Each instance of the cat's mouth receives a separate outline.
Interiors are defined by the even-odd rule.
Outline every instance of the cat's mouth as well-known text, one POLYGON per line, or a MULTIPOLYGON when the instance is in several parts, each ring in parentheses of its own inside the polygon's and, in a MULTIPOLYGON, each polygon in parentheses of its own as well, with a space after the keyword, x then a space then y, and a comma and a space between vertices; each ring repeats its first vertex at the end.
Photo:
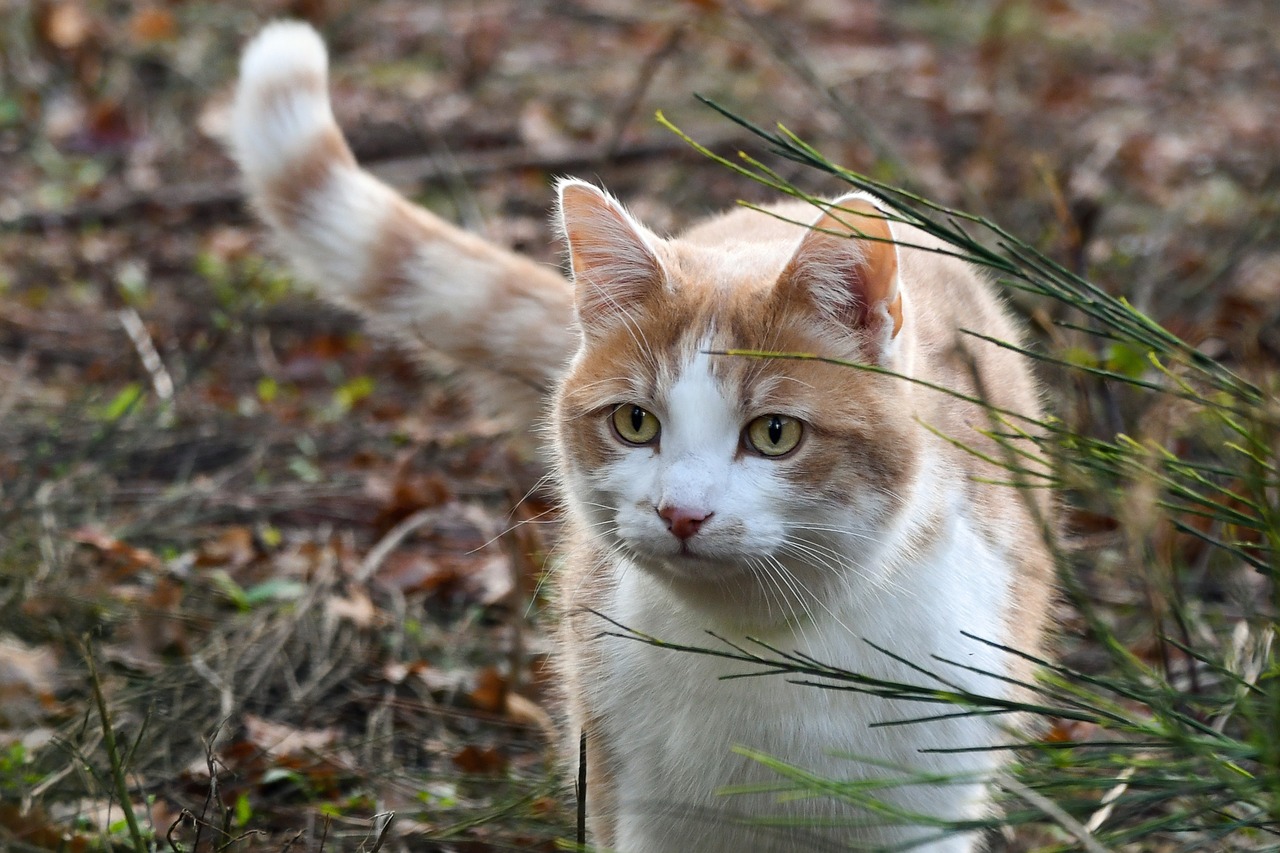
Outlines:
POLYGON ((644 561, 650 570, 658 574, 689 581, 718 584, 742 574, 748 573, 749 569, 739 561, 720 554, 711 553, 683 541, 675 551, 658 554, 650 554, 644 561))
POLYGON ((725 537, 698 535, 682 538, 668 535, 664 529, 661 536, 652 531, 643 531, 640 535, 619 537, 619 542, 639 566, 655 576, 689 583, 719 585, 751 574, 752 554, 746 553, 725 537))

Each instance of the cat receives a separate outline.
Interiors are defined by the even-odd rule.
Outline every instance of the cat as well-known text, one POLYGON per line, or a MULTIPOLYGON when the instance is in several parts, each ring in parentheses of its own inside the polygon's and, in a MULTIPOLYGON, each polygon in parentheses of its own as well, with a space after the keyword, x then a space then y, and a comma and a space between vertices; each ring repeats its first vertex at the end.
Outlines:
POLYGON ((558 181, 556 219, 568 249, 570 278, 462 231, 401 197, 357 166, 329 108, 326 48, 307 25, 279 21, 262 30, 243 53, 229 142, 253 203, 299 275, 386 330, 549 395, 552 453, 567 529, 553 577, 570 763, 585 732, 588 823, 596 849, 635 853, 898 848, 969 852, 982 844, 975 832, 946 832, 902 818, 905 813, 961 822, 989 812, 990 780, 1006 762, 1007 750, 938 752, 1000 746, 1008 735, 990 717, 957 715, 954 708, 785 683, 779 676, 724 679, 760 670, 742 662, 675 651, 616 635, 609 620, 665 642, 702 646, 753 639, 876 678, 938 686, 906 660, 981 695, 1010 696, 1007 679, 1029 679, 1027 663, 965 634, 1038 653, 1051 597, 1052 562, 1043 534, 1054 513, 1049 499, 996 484, 1006 476, 977 455, 1000 456, 984 408, 892 374, 902 374, 1038 418, 1041 393, 1020 355, 959 332, 961 327, 1015 343, 1020 333, 985 279, 925 234, 886 215, 880 199, 855 192, 818 207, 790 200, 763 212, 742 208, 711 218, 672 239, 654 234, 605 191, 575 178, 558 181), (827 778, 862 784, 851 797, 783 797, 768 788, 782 777, 735 746, 766 754, 827 778), (768 359, 718 354, 734 348, 819 355, 876 368, 870 371, 818 360, 768 359), (873 725, 926 716, 939 719, 896 726, 873 725))

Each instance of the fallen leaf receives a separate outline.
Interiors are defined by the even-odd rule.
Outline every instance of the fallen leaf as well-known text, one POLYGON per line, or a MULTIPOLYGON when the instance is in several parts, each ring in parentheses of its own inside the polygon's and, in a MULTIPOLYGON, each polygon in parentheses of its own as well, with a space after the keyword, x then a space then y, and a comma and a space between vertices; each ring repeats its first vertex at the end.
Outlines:
POLYGON ((243 721, 247 740, 265 753, 276 757, 305 754, 327 750, 339 741, 341 733, 337 728, 311 729, 301 729, 281 723, 270 721, 255 715, 246 714, 243 721))
POLYGON ((37 806, 25 810, 16 803, 0 803, 0 834, 34 849, 56 850, 77 853, 88 849, 89 841, 85 836, 68 832, 65 827, 51 820, 47 814, 37 806))
POLYGON ((503 772, 507 765, 507 758, 495 747, 486 747, 482 749, 472 745, 467 745, 451 757, 453 764, 465 773, 476 775, 495 775, 503 772))
POLYGON ((83 119, 83 127, 66 142, 67 147, 78 152, 91 153, 121 149, 135 142, 138 136, 138 129, 134 120, 121 101, 110 98, 93 101, 88 107, 83 119))
POLYGON ((555 725, 550 714, 534 701, 514 691, 509 691, 506 696, 505 711, 507 718, 515 723, 538 729, 545 739, 552 744, 558 739, 555 725))
POLYGON ((478 563, 467 573, 466 582, 467 591, 482 605, 491 606, 504 600, 516 589, 510 560, 504 555, 496 555, 478 563))
POLYGON ((173 39, 177 32, 176 22, 172 12, 164 9, 151 7, 141 9, 134 13, 129 24, 129 30, 134 41, 143 44, 165 41, 173 39))
POLYGON ((254 246, 254 232, 247 228, 225 225, 212 229, 202 244, 203 251, 225 263, 246 259, 251 253, 254 246))
POLYGON ((1042 743, 1057 744, 1075 742, 1081 742, 1087 740, 1096 729, 1095 725, 1082 721, 1055 719, 1047 731, 1042 734, 1041 739, 1042 743))
POLYGON ((91 526, 84 526, 70 533, 71 541, 96 549, 113 560, 122 568, 130 570, 155 569, 160 567, 161 561, 149 550, 133 547, 110 535, 99 528, 91 526))
POLYGON ((45 705, 53 702, 55 686, 53 675, 57 670, 58 658, 49 648, 28 646, 15 638, 0 638, 0 722, 9 727, 18 728, 30 725, 40 718, 45 705))
POLYGON ((377 610, 367 592, 359 588, 354 588, 346 595, 335 594, 328 597, 325 603, 326 616, 333 621, 348 621, 359 628, 368 628, 373 626, 377 617, 377 610))
POLYGON ((375 474, 367 479, 365 487, 366 493, 383 503, 375 523, 377 529, 384 532, 420 510, 440 507, 452 500, 453 494, 445 479, 437 472, 420 473, 409 470, 408 466, 411 456, 400 461, 390 479, 375 474))
POLYGON ((391 684, 401 684, 411 675, 419 674, 431 666, 425 661, 420 660, 408 663, 397 661, 392 661, 385 664, 380 673, 382 679, 391 684))
POLYGON ((452 569, 444 568, 436 561, 422 554, 410 551, 401 550, 390 554, 374 577, 378 583, 404 594, 435 589, 457 580, 457 574, 452 569))
POLYGON ((160 673, 168 663, 165 658, 176 654, 183 655, 190 651, 187 617, 181 610, 186 586, 168 575, 160 575, 149 590, 139 591, 136 584, 116 589, 115 594, 118 599, 131 602, 144 617, 130 622, 121 633, 128 641, 103 646, 103 654, 108 659, 145 672, 160 673))
POLYGON ((476 685, 468 695, 469 700, 476 708, 493 713, 501 713, 505 711, 508 688, 508 681, 495 667, 488 667, 481 670, 476 677, 476 685))
POLYGON ((223 567, 240 568, 252 561, 257 555, 252 532, 247 526, 235 526, 223 529, 216 538, 203 542, 197 551, 195 565, 201 567, 219 566, 223 567))

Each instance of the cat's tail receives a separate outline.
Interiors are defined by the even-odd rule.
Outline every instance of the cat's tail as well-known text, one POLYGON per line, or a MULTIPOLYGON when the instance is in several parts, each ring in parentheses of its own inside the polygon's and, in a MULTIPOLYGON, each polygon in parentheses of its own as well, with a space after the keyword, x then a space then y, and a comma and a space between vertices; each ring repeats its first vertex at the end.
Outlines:
POLYGON ((244 49, 232 115, 230 149, 242 170, 249 197, 295 271, 330 299, 355 309, 382 331, 409 338, 466 366, 480 366, 543 392, 550 388, 576 346, 570 284, 555 270, 505 250, 460 229, 412 203, 358 166, 332 114, 327 89, 327 54, 320 36, 307 24, 277 21, 264 28, 244 49))

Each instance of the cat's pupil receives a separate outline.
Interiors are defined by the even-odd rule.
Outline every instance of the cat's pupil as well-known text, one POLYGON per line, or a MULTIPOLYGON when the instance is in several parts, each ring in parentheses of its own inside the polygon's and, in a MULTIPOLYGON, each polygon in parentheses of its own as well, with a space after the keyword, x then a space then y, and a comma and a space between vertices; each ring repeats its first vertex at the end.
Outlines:
POLYGON ((777 415, 770 418, 768 429, 768 436, 771 443, 776 445, 780 442, 782 435, 783 427, 781 419, 777 415))
POLYGON ((636 433, 640 432, 644 424, 645 410, 637 406, 633 406, 631 410, 631 422, 632 428, 636 433))

